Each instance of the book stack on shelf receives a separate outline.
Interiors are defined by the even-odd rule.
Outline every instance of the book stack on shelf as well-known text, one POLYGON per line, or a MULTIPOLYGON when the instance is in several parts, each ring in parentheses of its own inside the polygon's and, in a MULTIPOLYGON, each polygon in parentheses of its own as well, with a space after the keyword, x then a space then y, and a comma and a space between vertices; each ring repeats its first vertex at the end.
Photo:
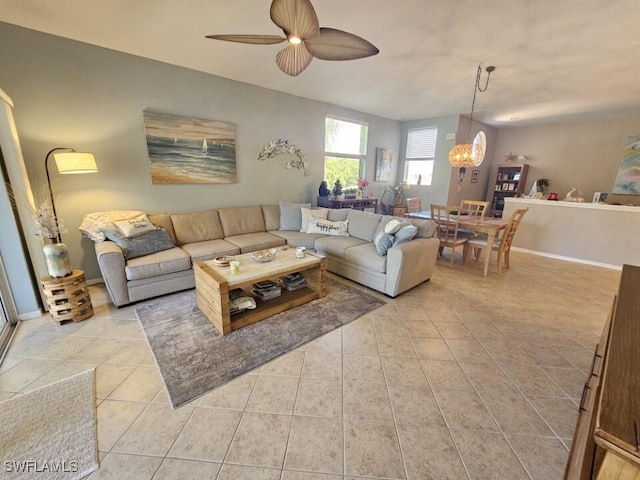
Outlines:
POLYGON ((307 282, 304 276, 301 273, 297 272, 285 276, 280 279, 282 286, 289 291, 297 290, 303 288, 307 287, 307 282))
POLYGON ((238 288, 233 290, 229 292, 230 306, 230 316, 241 312, 247 309, 255 309, 256 307, 255 299, 243 290, 238 288))
POLYGON ((270 280, 258 282, 253 284, 251 290, 254 295, 262 301, 266 301, 272 299, 281 295, 281 289, 280 285, 275 282, 270 280))

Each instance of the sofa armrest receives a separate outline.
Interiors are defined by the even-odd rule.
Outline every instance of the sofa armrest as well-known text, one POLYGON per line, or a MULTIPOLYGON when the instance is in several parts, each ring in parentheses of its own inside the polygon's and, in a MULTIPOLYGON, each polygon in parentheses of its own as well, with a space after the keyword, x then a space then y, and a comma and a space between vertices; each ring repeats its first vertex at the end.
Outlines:
POLYGON ((130 303, 125 272, 125 259, 122 251, 118 245, 111 241, 95 242, 95 250, 100 270, 104 281, 112 301, 117 307, 130 303))
POLYGON ((436 238, 416 238, 408 242, 390 248, 387 253, 387 266, 385 288, 385 293, 390 296, 394 297, 407 290, 429 279, 435 269, 440 241, 436 238))

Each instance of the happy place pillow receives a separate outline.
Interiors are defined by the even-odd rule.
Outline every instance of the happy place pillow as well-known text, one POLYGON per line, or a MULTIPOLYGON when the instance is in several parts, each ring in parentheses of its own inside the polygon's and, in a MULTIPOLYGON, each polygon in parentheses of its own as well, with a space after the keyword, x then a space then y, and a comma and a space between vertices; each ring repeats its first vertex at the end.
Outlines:
POLYGON ((348 229, 348 221, 339 221, 333 222, 328 220, 318 219, 313 218, 309 221, 309 225, 307 233, 315 233, 328 235, 343 236, 349 236, 348 229))
POLYGON ((325 220, 327 219, 328 211, 327 209, 311 209, 303 207, 301 209, 301 225, 300 232, 304 232, 308 233, 309 222, 314 218, 317 218, 325 220))

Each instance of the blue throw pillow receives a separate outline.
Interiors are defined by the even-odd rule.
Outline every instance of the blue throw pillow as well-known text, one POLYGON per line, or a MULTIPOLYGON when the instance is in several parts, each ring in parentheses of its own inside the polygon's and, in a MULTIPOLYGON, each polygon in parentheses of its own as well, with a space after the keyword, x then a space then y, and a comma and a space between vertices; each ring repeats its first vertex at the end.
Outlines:
POLYGON ((410 241, 416 236, 418 230, 416 226, 412 225, 402 227, 395 235, 395 238, 393 244, 393 246, 410 241))
POLYGON ((135 237, 125 237, 119 229, 113 227, 111 228, 103 228, 102 231, 108 240, 112 241, 120 247, 126 260, 128 260, 149 254, 173 248, 174 245, 169 238, 168 233, 162 227, 156 230, 152 230, 135 237))
POLYGON ((379 256, 386 256, 389 248, 394 244, 394 239, 392 235, 385 234, 381 230, 374 239, 374 244, 376 248, 376 251, 379 256))

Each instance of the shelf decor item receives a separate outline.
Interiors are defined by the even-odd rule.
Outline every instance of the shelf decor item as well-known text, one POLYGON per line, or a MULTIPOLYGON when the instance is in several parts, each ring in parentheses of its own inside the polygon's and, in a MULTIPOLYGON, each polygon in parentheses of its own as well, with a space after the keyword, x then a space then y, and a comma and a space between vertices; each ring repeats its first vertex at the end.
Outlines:
POLYGON ((43 247, 43 252, 48 272, 51 277, 56 278, 61 278, 70 275, 72 271, 67 246, 63 243, 55 241, 58 239, 54 238, 48 238, 47 241, 43 247))
POLYGON ((286 154, 293 155, 296 156, 285 163, 285 169, 300 169, 304 170, 304 176, 310 175, 309 165, 304 156, 300 148, 295 145, 290 144, 288 140, 278 139, 277 141, 271 140, 265 145, 258 156, 258 160, 263 161, 267 159, 273 158, 277 155, 281 155, 286 154))

